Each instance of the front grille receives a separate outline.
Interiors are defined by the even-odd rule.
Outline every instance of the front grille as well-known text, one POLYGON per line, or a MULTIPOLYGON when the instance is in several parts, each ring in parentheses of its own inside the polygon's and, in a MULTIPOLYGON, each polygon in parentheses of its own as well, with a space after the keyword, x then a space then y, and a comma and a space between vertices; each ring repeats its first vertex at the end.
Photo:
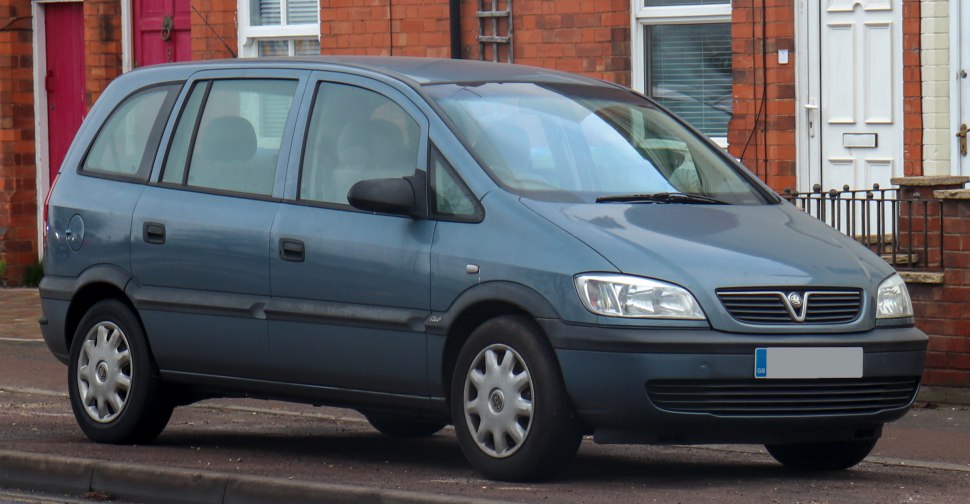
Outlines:
POLYGON ((869 414, 891 409, 901 408, 910 404, 918 390, 919 377, 881 377, 875 378, 824 380, 741 380, 724 381, 702 380, 650 381, 646 386, 649 398, 659 409, 681 413, 703 413, 721 416, 770 416, 854 414, 869 414))
POLYGON ((786 291, 762 290, 758 291, 719 291, 717 295, 728 312, 738 321, 755 324, 793 324, 797 323, 820 324, 842 324, 854 321, 860 316, 862 308, 862 293, 858 291, 786 291), (795 296, 800 304, 790 301, 791 296, 795 296))

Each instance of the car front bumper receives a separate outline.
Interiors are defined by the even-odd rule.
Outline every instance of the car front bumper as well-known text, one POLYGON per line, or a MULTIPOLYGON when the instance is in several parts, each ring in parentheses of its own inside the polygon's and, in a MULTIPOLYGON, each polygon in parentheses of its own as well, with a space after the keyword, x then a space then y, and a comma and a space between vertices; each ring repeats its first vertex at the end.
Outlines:
POLYGON ((922 372, 927 336, 914 327, 881 328, 861 333, 823 334, 732 334, 712 330, 615 328, 572 325, 552 320, 540 321, 554 346, 568 392, 580 418, 592 430, 598 443, 777 443, 848 440, 879 437, 882 424, 902 417, 914 401, 922 372), (756 347, 863 347, 863 376, 859 378, 779 380, 754 378, 756 347))

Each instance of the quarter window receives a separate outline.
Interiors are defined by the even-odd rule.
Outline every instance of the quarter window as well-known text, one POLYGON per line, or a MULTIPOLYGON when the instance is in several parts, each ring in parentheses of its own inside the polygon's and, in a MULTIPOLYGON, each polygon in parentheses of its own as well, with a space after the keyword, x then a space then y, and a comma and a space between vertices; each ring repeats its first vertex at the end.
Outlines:
POLYGON ((417 167, 421 130, 419 124, 400 106, 381 94, 354 86, 332 83, 323 83, 318 88, 308 130, 300 186, 300 199, 333 204, 348 205, 347 194, 351 186, 360 180, 404 177, 414 174, 417 167))
POLYGON ((431 159, 432 167, 432 182, 431 187, 433 195, 434 214, 445 217, 474 217, 478 211, 469 191, 456 176, 452 167, 437 149, 432 149, 431 159))
POLYGON ((679 115, 708 136, 726 147, 727 127, 732 114, 732 88, 731 3, 726 0, 634 0, 636 42, 634 46, 634 88, 653 98, 679 115))
POLYGON ((161 134, 180 85, 169 85, 150 88, 137 93, 128 98, 114 111, 97 137, 82 166, 82 172, 102 175, 128 177, 146 179, 156 152, 161 134))
POLYGON ((195 85, 187 101, 172 141, 161 181, 202 188, 267 196, 272 194, 281 142, 286 121, 297 85, 297 81, 269 79, 241 79, 202 82, 195 85))

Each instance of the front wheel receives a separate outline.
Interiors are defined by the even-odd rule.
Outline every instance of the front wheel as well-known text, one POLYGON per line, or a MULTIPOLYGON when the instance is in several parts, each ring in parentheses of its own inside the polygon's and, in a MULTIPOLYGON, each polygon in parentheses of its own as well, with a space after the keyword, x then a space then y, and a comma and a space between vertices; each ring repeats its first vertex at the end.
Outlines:
POLYGON ((71 348, 68 375, 69 398, 75 418, 83 432, 93 441, 105 443, 140 443, 152 440, 164 429, 173 411, 173 404, 165 395, 140 322, 126 305, 116 300, 105 300, 94 305, 86 312, 75 333, 71 348))
POLYGON ((581 428, 568 398, 555 355, 533 320, 522 316, 502 316, 486 322, 474 331, 459 353, 451 386, 451 405, 457 439, 466 457, 473 466, 489 478, 510 481, 532 480, 554 475, 574 458, 582 438, 581 428))
POLYGON ((868 439, 866 440, 811 443, 783 444, 773 444, 765 445, 768 452, 779 462, 789 469, 800 470, 830 471, 847 469, 854 466, 867 457, 874 447, 878 439, 868 439))

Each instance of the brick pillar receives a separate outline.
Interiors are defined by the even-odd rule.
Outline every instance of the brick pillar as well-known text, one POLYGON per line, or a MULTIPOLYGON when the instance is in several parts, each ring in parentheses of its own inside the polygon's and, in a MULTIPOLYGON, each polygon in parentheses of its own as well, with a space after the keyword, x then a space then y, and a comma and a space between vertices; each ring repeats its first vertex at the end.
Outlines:
POLYGON ((966 309, 970 300, 970 189, 936 191, 936 197, 943 201, 944 217, 944 269, 942 284, 930 292, 930 300, 914 302, 919 306, 917 316, 918 325, 931 336, 927 353, 924 383, 931 386, 952 387, 970 387, 970 312, 966 309))
POLYGON ((23 281, 27 267, 36 263, 38 259, 37 235, 36 178, 34 133, 32 35, 31 4, 30 0, 0 0, 0 44, 0 261, 2 274, 0 284, 17 285, 23 281))
POLYGON ((121 8, 119 0, 85 0, 83 4, 86 81, 85 85, 87 106, 90 108, 112 80, 122 73, 121 22, 121 8))
POLYGON ((923 175, 949 174, 951 166, 950 148, 954 140, 949 123, 949 85, 951 73, 949 62, 949 50, 951 42, 949 38, 950 18, 949 0, 921 0, 922 27, 920 56, 922 89, 921 98, 923 127, 922 149, 923 175))
POLYGON ((922 96, 921 41, 921 0, 902 0, 903 16, 903 83, 904 105, 903 115, 904 125, 904 175, 909 176, 923 176, 923 117, 922 96))
MULTIPOLYGON (((930 387, 922 397, 927 400, 947 401, 970 397, 970 392, 964 389, 970 386, 970 311, 966 308, 970 300, 970 190, 962 189, 970 178, 941 176, 937 177, 913 177, 894 179, 893 183, 900 186, 900 198, 911 198, 917 192, 935 208, 942 208, 942 230, 937 223, 930 223, 928 241, 938 244, 942 232, 942 269, 937 272, 901 272, 907 282, 913 301, 917 326, 930 336, 923 383, 930 387)), ((904 235, 911 225, 922 236, 921 224, 900 217, 900 234, 904 235)))
POLYGON ((229 58, 238 57, 237 6, 237 0, 192 0, 191 5, 191 38, 192 60, 200 60, 229 58))

